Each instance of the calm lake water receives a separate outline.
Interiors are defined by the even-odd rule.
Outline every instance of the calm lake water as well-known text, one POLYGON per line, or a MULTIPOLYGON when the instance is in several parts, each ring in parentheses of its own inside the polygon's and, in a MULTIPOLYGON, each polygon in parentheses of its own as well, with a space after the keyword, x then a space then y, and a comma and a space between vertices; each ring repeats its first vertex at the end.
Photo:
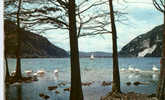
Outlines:
MULTIPOLYGON (((6 88, 6 95, 8 100, 43 100, 43 99, 39 97, 39 93, 43 93, 48 95, 51 97, 47 100, 69 100, 69 92, 62 89, 70 87, 70 59, 68 58, 41 58, 43 59, 37 58, 33 58, 35 59, 22 59, 22 71, 23 75, 27 75, 23 72, 26 70, 33 70, 33 72, 36 72, 41 69, 45 70, 46 74, 42 77, 38 77, 39 81, 34 82, 30 83, 23 83, 19 85, 17 84, 13 84, 7 87, 6 88), (54 86, 60 83, 60 82, 64 82, 68 83, 64 86, 60 86, 60 87, 56 89, 61 93, 56 95, 55 91, 50 91, 48 90, 48 86, 54 86), (58 75, 58 79, 53 72, 56 69, 60 70, 59 71, 58 75)), ((160 66, 159 61, 160 63, 160 58, 119 58, 119 63, 120 69, 124 68, 127 69, 131 66, 132 67, 137 68, 141 70, 140 72, 132 72, 127 70, 125 71, 120 70, 121 86, 121 90, 124 92, 130 92, 132 91, 142 93, 146 93, 150 94, 155 92, 156 90, 157 83, 158 79, 158 74, 160 73, 154 72, 152 70, 153 65, 157 66, 159 68, 160 66), (148 85, 142 85, 136 86, 132 85, 128 86, 126 84, 127 81, 132 82, 139 81, 148 83, 148 85)), ((81 58, 80 60, 81 70, 81 74, 82 82, 94 82, 92 85, 88 86, 83 86, 83 90, 84 98, 86 100, 100 100, 100 97, 106 94, 110 91, 111 91, 111 86, 106 86, 104 87, 101 85, 103 81, 112 81, 112 58, 96 58, 93 60, 88 59, 90 58, 81 58)), ((14 70, 15 70, 15 64, 16 60, 14 59, 8 59, 10 72, 14 70)))

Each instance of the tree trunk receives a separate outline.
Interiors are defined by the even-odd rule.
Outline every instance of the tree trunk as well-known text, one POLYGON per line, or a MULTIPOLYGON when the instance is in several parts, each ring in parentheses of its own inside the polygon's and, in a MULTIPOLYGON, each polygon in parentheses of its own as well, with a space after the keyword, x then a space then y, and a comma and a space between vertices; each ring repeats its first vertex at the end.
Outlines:
POLYGON ((8 66, 8 63, 6 51, 5 49, 5 59, 6 69, 5 78, 5 82, 9 82, 8 81, 10 77, 8 66))
POLYGON ((118 58, 117 43, 117 35, 115 23, 115 19, 114 15, 113 6, 112 0, 109 0, 110 14, 111 24, 112 34, 113 48, 113 79, 112 92, 121 92, 120 89, 120 77, 118 65, 118 58))
POLYGON ((17 3, 19 3, 18 7, 17 16, 17 44, 16 57, 17 60, 16 65, 16 76, 15 76, 17 80, 18 80, 22 79, 21 68, 21 61, 20 56, 21 52, 20 54, 21 50, 20 51, 21 47, 21 37, 20 24, 19 14, 20 14, 22 0, 18 0, 20 1, 17 3))
POLYGON ((161 63, 160 74, 158 86, 157 92, 157 96, 158 100, 165 100, 165 11, 164 14, 164 30, 162 36, 162 40, 163 38, 162 43, 162 54, 161 63))
POLYGON ((70 48, 71 64, 71 87, 70 100, 83 100, 83 96, 81 82, 80 68, 79 57, 78 45, 77 32, 76 21, 75 6, 75 0, 69 0, 69 13, 68 11, 69 15, 69 30, 70 44, 70 48))

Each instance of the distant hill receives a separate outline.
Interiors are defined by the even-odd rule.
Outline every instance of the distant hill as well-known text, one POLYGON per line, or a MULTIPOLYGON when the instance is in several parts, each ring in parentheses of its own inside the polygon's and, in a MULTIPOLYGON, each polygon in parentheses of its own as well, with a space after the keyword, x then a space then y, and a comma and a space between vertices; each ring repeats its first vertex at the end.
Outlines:
MULTIPOLYGON (((49 42, 48 39, 40 35, 27 31, 23 29, 20 29, 22 36, 21 57, 27 58, 42 57, 68 57, 69 55, 65 50, 58 47, 49 42)), ((16 26, 13 22, 6 20, 5 19, 4 27, 6 43, 5 44, 5 48, 7 51, 7 56, 10 57, 15 57, 16 47, 17 43, 16 40, 17 36, 16 31, 16 26)))
POLYGON ((103 58, 112 57, 112 53, 104 52, 98 52, 100 51, 96 52, 81 52, 80 50, 79 55, 81 57, 90 57, 92 53, 94 56, 95 57, 102 57, 103 58))
POLYGON ((129 57, 159 57, 161 56, 162 42, 162 41, 163 25, 160 25, 154 28, 150 31, 144 34, 140 35, 135 38, 122 48, 120 52, 119 53, 120 56, 129 57))

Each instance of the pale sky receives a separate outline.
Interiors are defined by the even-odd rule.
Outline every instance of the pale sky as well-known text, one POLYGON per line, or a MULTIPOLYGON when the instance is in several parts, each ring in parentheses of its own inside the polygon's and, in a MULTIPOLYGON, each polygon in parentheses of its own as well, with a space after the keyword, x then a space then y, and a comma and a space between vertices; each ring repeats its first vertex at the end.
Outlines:
MULTIPOLYGON (((155 9, 152 3, 152 0, 126 0, 127 2, 128 3, 123 3, 122 0, 117 0, 120 1, 114 0, 114 8, 117 9, 127 8, 123 10, 125 13, 129 13, 125 16, 129 19, 123 23, 125 23, 126 24, 116 23, 117 28, 118 44, 118 50, 119 50, 130 41, 137 36, 146 32, 147 32, 156 26, 162 24, 163 22, 163 16, 160 12, 155 9)), ((88 52, 99 51, 112 52, 112 42, 111 35, 104 35, 102 36, 98 35, 100 36, 90 37, 85 37, 79 38, 79 50, 88 52)), ((68 34, 59 34, 62 33, 66 33, 68 32, 56 31, 49 31, 48 34, 43 35, 45 36, 54 44, 68 51, 70 47, 69 48, 69 43, 68 34), (51 33, 60 33, 58 34, 49 34, 51 33)))
MULTIPOLYGON (((118 44, 118 50, 119 50, 130 41, 137 36, 146 32, 147 32, 156 26, 162 24, 163 22, 163 16, 160 12, 156 10, 152 4, 152 0, 145 0, 145 3, 144 0, 126 0, 129 2, 125 3, 119 1, 120 2, 114 2, 114 7, 116 6, 117 8, 115 9, 122 8, 127 8, 123 11, 129 14, 125 15, 127 16, 128 20, 124 22, 126 24, 116 23, 117 28, 118 44)), ((100 36, 90 37, 85 37, 79 38, 79 50, 82 51, 90 52, 95 51, 99 51, 112 52, 112 46, 111 35, 106 35, 102 36, 98 35, 100 36)), ((69 43, 68 34, 46 34, 45 36, 54 44, 60 47, 66 49, 64 50, 69 50, 69 43)), ((52 33, 52 31, 47 32, 47 33, 51 32, 52 33)), ((57 33, 54 31, 53 31, 53 32, 57 33)), ((108 8, 107 10, 109 10, 108 8)))

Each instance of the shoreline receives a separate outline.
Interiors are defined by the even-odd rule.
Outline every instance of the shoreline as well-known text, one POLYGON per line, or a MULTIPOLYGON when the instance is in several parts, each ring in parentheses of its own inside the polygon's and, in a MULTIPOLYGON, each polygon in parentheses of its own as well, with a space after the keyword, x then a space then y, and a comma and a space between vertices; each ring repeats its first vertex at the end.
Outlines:
POLYGON ((100 100, 159 100, 156 98, 156 94, 146 94, 145 92, 145 94, 133 92, 123 93, 110 93, 112 92, 108 93, 106 96, 102 96, 100 100))

